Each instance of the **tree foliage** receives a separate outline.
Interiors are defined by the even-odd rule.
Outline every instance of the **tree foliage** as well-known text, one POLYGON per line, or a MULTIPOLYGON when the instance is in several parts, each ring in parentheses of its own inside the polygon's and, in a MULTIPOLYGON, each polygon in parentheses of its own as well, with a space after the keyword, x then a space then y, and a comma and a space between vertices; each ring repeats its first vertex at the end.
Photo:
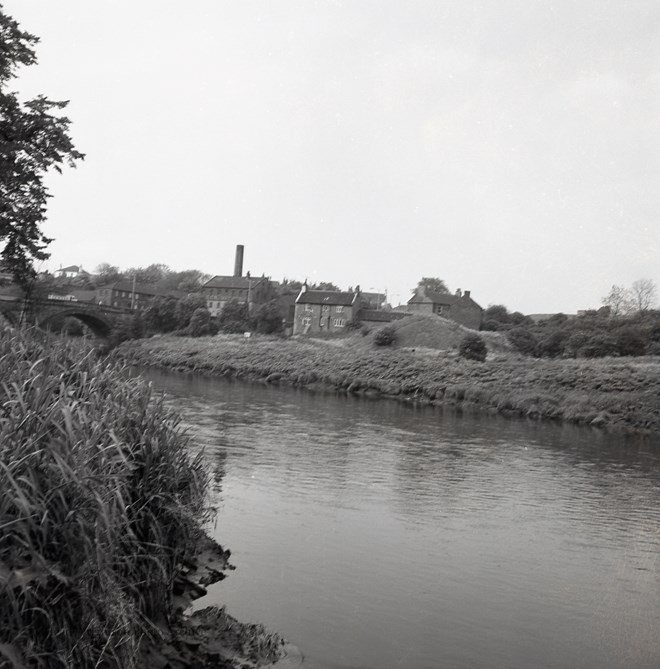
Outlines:
POLYGON ((15 92, 8 90, 8 85, 16 76, 18 66, 29 66, 36 63, 35 47, 39 38, 20 29, 18 23, 4 12, 0 5, 0 244, 5 244, 0 253, 5 268, 23 288, 28 289, 36 276, 33 266, 34 260, 44 260, 49 256, 45 249, 51 240, 43 234, 41 228, 46 219, 46 204, 50 195, 44 183, 45 174, 52 169, 60 172, 63 165, 73 166, 85 156, 75 149, 69 134, 70 119, 58 114, 68 102, 50 100, 42 95, 22 103, 15 92))
POLYGON ((417 289, 422 289, 427 290, 432 292, 436 292, 446 294, 450 292, 447 286, 443 280, 436 277, 422 277, 417 285, 417 289))
POLYGON ((258 306, 255 310, 252 318, 252 322, 255 330, 259 333, 268 334, 274 334, 282 331, 283 327, 283 315, 277 300, 272 300, 258 306))

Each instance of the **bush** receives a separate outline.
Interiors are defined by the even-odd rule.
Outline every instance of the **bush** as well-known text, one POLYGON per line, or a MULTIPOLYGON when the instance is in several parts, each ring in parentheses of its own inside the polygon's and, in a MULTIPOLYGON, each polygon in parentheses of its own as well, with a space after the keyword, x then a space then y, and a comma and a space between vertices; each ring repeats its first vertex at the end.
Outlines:
MULTIPOLYGON (((565 344, 568 337, 568 333, 562 330, 555 330, 542 339, 540 339, 537 349, 537 355, 544 357, 560 357, 564 352, 565 344)), ((549 324, 552 319, 549 319, 548 322, 549 324)))
POLYGON ((521 327, 510 330, 507 334, 507 338, 517 352, 527 355, 534 355, 538 346, 538 342, 535 336, 528 330, 521 327))
POLYGON ((362 323, 358 320, 350 319, 346 324, 346 329, 349 331, 354 331, 358 330, 362 327, 362 323))
POLYGON ((470 333, 464 336, 459 346, 459 355, 464 358, 484 362, 487 355, 487 347, 483 339, 479 335, 470 333))
POLYGON ((139 651, 143 639, 158 640, 157 625, 174 617, 173 584, 183 577, 184 565, 194 558, 203 535, 201 527, 209 518, 206 494, 207 477, 200 458, 191 458, 177 418, 159 401, 152 400, 149 384, 128 377, 127 370, 112 362, 98 361, 94 352, 84 348, 78 340, 53 341, 37 332, 13 336, 0 332, 0 456, 0 582, 0 666, 12 654, 20 666, 57 668, 102 666, 111 669, 143 667, 139 651))
POLYGON ((396 332, 392 326, 385 326, 377 331, 374 336, 374 343, 378 346, 391 346, 396 340, 396 332))
POLYGON ((618 347, 617 340, 609 334, 595 334, 587 339, 577 351, 576 354, 579 357, 584 357, 588 358, 618 355, 618 347))
POLYGON ((635 356, 644 355, 646 346, 644 339, 641 333, 638 329, 631 327, 625 327, 618 331, 616 338, 616 343, 619 354, 623 356, 635 356))
POLYGON ((211 318, 209 310, 204 307, 200 308, 197 308, 190 319, 190 322, 187 330, 191 337, 196 337, 212 335, 217 333, 217 328, 211 318))

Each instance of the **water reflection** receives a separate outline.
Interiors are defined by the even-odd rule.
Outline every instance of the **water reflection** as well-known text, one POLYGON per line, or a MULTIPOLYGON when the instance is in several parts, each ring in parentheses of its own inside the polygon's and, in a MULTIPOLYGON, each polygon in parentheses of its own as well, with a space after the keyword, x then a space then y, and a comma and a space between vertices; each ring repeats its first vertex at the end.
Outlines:
POLYGON ((660 667, 657 631, 660 622, 658 582, 660 445, 657 441, 551 424, 526 423, 481 415, 461 415, 428 407, 362 400, 152 372, 148 373, 182 412, 217 471, 222 487, 217 533, 233 551, 238 570, 211 593, 210 598, 228 604, 236 616, 261 621, 291 637, 308 654, 308 667, 353 666, 388 667, 660 667))

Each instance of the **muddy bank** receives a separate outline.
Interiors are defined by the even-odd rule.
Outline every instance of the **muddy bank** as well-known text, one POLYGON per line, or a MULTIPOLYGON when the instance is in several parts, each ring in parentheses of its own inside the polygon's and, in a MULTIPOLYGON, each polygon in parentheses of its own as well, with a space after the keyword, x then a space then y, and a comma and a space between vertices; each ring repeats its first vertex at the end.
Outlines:
POLYGON ((303 666, 302 657, 298 649, 278 635, 257 624, 248 624, 237 621, 223 608, 209 607, 189 613, 193 601, 205 595, 207 587, 225 578, 227 572, 234 568, 229 561, 230 553, 209 538, 205 537, 200 543, 198 555, 183 568, 174 584, 173 608, 175 612, 174 619, 161 630, 158 641, 150 640, 144 642, 141 651, 141 665, 149 669, 177 669, 194 668, 225 669, 253 669, 268 667, 274 669, 293 669, 303 666))
POLYGON ((426 350, 395 349, 357 350, 348 346, 337 346, 315 340, 260 338, 247 341, 238 336, 223 335, 211 338, 164 337, 125 342, 117 353, 136 364, 304 388, 478 409, 494 413, 531 419, 548 419, 641 432, 660 433, 660 357, 551 360, 527 358, 501 353, 483 363, 461 359, 451 353, 426 350))

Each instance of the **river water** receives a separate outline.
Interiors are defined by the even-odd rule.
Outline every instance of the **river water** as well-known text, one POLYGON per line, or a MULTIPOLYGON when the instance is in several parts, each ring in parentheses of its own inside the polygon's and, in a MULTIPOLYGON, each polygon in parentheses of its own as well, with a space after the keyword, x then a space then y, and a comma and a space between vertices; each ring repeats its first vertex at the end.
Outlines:
POLYGON ((244 621, 260 622, 284 635, 303 651, 307 669, 356 668, 659 669, 660 653, 660 440, 608 434, 585 428, 454 413, 433 408, 284 389, 148 370, 143 373, 180 411, 218 474, 216 539, 231 550, 237 570, 211 589, 203 604, 226 604, 231 614, 244 621))

